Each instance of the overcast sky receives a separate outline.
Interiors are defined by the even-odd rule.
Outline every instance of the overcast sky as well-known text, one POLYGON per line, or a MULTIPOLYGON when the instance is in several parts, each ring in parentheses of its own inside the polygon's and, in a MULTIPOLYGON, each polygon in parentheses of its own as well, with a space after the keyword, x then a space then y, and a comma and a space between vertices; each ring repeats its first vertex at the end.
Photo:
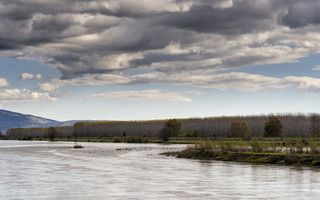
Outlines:
POLYGON ((61 120, 82 119, 111 120, 129 120, 197 117, 298 112, 320 112, 319 100, 320 96, 320 4, 318 0, 143 0, 67 0, 0 0, 0 108, 61 120))

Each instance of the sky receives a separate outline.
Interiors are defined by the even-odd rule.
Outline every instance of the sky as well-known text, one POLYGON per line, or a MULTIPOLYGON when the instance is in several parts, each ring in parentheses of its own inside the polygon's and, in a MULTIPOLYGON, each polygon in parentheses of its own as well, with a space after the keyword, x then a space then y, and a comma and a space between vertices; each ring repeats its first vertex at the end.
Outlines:
POLYGON ((62 121, 67 120, 135 120, 242 115, 251 115, 277 113, 311 113, 320 112, 320 5, 318 0, 143 0, 67 0, 0 0, 0 108, 44 117, 62 121))

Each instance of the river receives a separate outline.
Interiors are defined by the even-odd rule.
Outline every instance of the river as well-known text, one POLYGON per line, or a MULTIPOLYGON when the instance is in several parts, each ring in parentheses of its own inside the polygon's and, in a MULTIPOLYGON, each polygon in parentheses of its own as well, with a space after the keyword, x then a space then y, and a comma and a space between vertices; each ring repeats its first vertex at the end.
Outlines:
POLYGON ((69 200, 136 199, 185 199, 314 199, 320 199, 320 169, 318 168, 271 165, 260 165, 214 161, 202 161, 176 158, 159 155, 159 153, 166 151, 173 151, 185 148, 185 145, 141 144, 89 143, 78 143, 86 148, 80 149, 71 148, 74 143, 60 142, 4 141, 0 141, 0 199, 7 200, 41 200, 46 199, 51 200, 69 200))

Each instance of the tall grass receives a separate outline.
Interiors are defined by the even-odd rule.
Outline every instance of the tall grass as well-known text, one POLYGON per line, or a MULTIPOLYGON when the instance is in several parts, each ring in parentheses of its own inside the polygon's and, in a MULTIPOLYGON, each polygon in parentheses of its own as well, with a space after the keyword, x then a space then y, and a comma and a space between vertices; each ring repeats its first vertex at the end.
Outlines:
POLYGON ((209 140, 197 142, 195 145, 189 145, 187 150, 198 150, 202 151, 209 150, 223 151, 232 152, 253 152, 257 153, 261 152, 266 153, 278 153, 301 154, 320 154, 320 143, 316 141, 308 143, 303 140, 299 141, 289 142, 270 141, 272 142, 259 141, 255 138, 251 141, 209 141, 209 140))

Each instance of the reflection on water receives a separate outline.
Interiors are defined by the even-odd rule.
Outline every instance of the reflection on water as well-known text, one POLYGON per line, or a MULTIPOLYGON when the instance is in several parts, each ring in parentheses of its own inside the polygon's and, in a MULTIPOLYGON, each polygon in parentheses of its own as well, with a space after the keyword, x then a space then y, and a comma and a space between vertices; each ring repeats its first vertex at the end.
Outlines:
POLYGON ((24 199, 28 200, 47 199, 75 199, 79 200, 114 199, 318 199, 320 195, 320 182, 319 178, 320 172, 319 168, 281 166, 271 165, 256 165, 225 162, 188 160, 162 156, 158 154, 164 151, 171 151, 184 148, 184 145, 136 144, 88 143, 80 143, 85 149, 72 149, 73 143, 61 142, 33 142, 11 141, 0 141, 0 199, 24 199))

